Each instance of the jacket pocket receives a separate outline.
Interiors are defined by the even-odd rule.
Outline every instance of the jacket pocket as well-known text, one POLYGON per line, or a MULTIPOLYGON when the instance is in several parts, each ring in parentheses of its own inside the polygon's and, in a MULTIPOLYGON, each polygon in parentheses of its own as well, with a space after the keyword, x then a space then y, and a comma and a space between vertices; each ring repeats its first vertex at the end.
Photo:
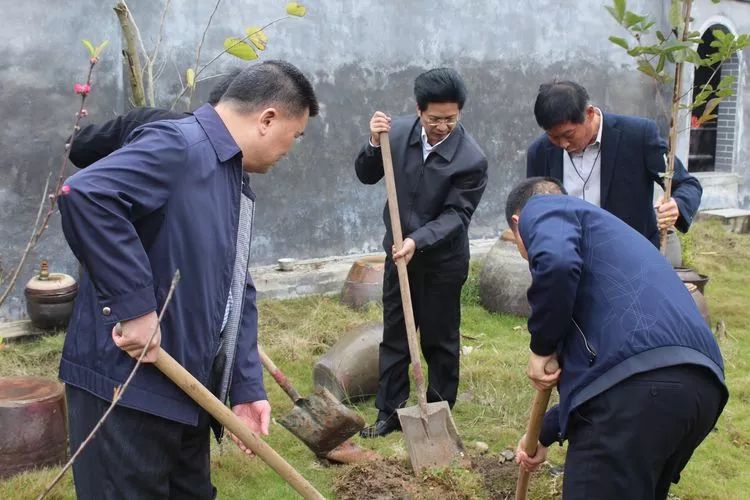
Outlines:
POLYGON ((597 351, 578 324, 574 319, 572 319, 574 326, 576 330, 576 334, 580 340, 580 344, 582 345, 583 353, 588 361, 589 366, 591 366, 595 363, 597 356, 597 351))

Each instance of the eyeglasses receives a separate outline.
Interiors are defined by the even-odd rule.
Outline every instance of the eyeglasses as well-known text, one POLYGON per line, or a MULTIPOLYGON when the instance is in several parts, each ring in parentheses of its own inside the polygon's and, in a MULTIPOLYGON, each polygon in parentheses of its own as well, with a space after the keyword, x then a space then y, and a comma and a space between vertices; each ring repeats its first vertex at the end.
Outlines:
POLYGON ((429 126, 434 127, 443 124, 449 127, 453 127, 459 122, 458 117, 452 118, 437 118, 427 117, 425 120, 425 124, 429 126))

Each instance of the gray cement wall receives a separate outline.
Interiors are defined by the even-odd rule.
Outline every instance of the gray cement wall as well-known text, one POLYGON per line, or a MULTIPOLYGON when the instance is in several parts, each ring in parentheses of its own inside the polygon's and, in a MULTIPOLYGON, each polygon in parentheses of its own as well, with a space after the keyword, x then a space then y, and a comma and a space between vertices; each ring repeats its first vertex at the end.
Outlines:
MULTIPOLYGON (((531 109, 539 83, 554 78, 576 79, 588 88, 594 102, 607 110, 654 117, 664 129, 667 122, 654 100, 659 93, 647 79, 634 70, 630 58, 606 40, 609 35, 621 33, 598 0, 563 2, 557 0, 509 1, 452 0, 366 2, 309 0, 307 18, 282 20, 265 31, 271 40, 262 57, 288 59, 312 78, 322 106, 320 117, 311 120, 303 141, 269 174, 251 179, 259 196, 253 258, 256 264, 267 264, 280 257, 307 258, 378 250, 383 233, 381 215, 385 195, 383 186, 361 186, 353 173, 353 160, 367 136, 368 119, 376 109, 395 114, 414 112, 412 89, 414 76, 427 69, 442 65, 453 66, 464 75, 471 93, 462 120, 486 151, 490 165, 490 183, 470 229, 473 238, 495 237, 503 228, 504 195, 525 173, 525 148, 539 133, 531 109)), ((0 167, 0 257, 6 267, 14 264, 26 241, 46 175, 57 168, 63 140, 68 134, 78 104, 71 87, 84 76, 87 57, 79 38, 111 41, 99 66, 89 108, 91 121, 104 121, 127 109, 127 92, 123 84, 120 33, 111 2, 81 1, 63 4, 49 0, 22 4, 0 0, 4 18, 4 53, 0 58, 1 112, 6 124, 0 138, 4 162, 0 167)), ((179 90, 179 77, 191 63, 214 1, 173 0, 167 17, 164 43, 165 66, 158 81, 158 101, 167 105, 179 90)), ((201 58, 204 63, 220 50, 225 37, 241 35, 246 26, 262 25, 284 15, 285 0, 222 2, 207 34, 201 58)), ((31 258, 50 257, 53 268, 75 274, 76 264, 61 235, 58 218, 53 218, 50 229, 31 258)), ((157 33, 162 2, 131 0, 130 5, 140 26, 146 46, 151 48, 157 33)), ((28 265, 12 298, 0 311, 0 319, 16 319, 24 315, 22 289, 33 267, 28 265)), ((655 10, 664 23, 664 8, 659 1, 629 1, 634 10, 655 10)), ((242 62, 226 55, 205 72, 210 76, 242 62)), ((211 86, 210 80, 199 87, 198 102, 211 86)), ((748 158, 750 143, 743 145, 739 159, 748 158)), ((725 0, 726 9, 747 7, 725 0)), ((743 94, 750 93, 743 81, 743 94)))

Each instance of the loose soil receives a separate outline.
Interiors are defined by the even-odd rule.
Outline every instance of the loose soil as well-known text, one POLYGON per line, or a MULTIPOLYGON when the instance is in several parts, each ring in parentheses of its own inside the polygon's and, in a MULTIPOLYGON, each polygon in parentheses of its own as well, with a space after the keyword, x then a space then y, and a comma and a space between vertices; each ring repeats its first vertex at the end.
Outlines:
MULTIPOLYGON (((341 469, 341 474, 334 480, 334 490, 336 499, 378 500, 393 499, 426 500, 430 499, 451 500, 465 500, 476 498, 460 491, 459 483, 451 480, 450 469, 444 474, 428 474, 420 478, 416 477, 407 463, 394 459, 382 459, 377 461, 357 464, 341 469)), ((517 467, 512 461, 504 461, 503 457, 496 455, 472 456, 472 472, 482 479, 485 491, 485 498, 501 500, 513 498, 518 474, 517 467)))

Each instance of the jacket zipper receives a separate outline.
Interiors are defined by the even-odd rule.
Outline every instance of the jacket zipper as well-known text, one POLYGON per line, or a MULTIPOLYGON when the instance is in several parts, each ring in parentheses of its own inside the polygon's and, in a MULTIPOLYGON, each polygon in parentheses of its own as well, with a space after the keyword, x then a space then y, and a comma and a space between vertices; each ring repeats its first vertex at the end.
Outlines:
POLYGON ((596 351, 592 348, 582 330, 576 321, 573 318, 572 320, 583 340, 585 348, 588 353, 588 357, 589 365, 593 365, 596 359, 597 355, 596 351))
MULTIPOLYGON (((252 208, 250 216, 249 240, 248 247, 248 261, 251 247, 254 221, 255 203, 253 200, 252 204, 252 208)), ((243 283, 244 283, 242 295, 239 307, 244 308, 244 303, 247 279, 249 272, 248 270, 249 266, 245 266, 245 273, 243 283)), ((230 369, 227 386, 227 391, 224 402, 226 404, 229 398, 229 387, 231 387, 233 372, 233 367, 230 369)), ((238 338, 235 344, 232 359, 234 364, 236 361, 236 354, 239 341, 239 331, 238 334, 238 338)), ((243 194, 242 189, 245 184, 244 175, 241 181, 240 200, 242 199, 243 194)), ((242 320, 242 309, 240 309, 241 313, 240 318, 240 327, 242 320)))

